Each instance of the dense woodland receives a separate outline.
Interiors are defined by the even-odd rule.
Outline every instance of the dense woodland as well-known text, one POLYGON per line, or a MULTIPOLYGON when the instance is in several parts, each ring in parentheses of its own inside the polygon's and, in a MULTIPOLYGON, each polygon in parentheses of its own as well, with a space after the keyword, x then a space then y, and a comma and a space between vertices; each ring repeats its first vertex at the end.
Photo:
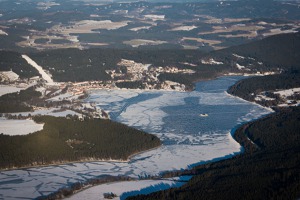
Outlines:
MULTIPOLYGON (((28 54, 30 57, 52 74, 55 81, 70 81, 74 82, 83 81, 90 81, 94 80, 103 81, 112 80, 105 70, 117 68, 117 63, 123 59, 127 59, 146 64, 151 64, 155 67, 175 66, 179 68, 193 69, 196 73, 191 75, 177 74, 160 74, 160 80, 169 80, 185 84, 191 89, 194 81, 210 79, 231 72, 241 72, 236 68, 236 63, 247 67, 252 73, 270 71, 292 71, 299 70, 300 56, 299 50, 300 48, 300 33, 292 33, 290 34, 276 35, 257 41, 242 45, 236 46, 221 50, 205 53, 198 50, 166 49, 97 49, 87 49, 83 50, 75 49, 59 49, 28 54), (200 60, 213 58, 224 63, 220 65, 214 64, 203 64, 200 60), (232 55, 237 54, 244 57, 243 60, 232 55), (191 63, 197 66, 190 66, 183 63, 191 63)), ((12 70, 21 76, 21 78, 26 78, 38 75, 38 72, 32 67, 28 65, 24 59, 22 59, 21 54, 5 51, 0 51, 0 70, 12 70)), ((141 84, 129 84, 130 87, 136 88, 141 87, 141 84)))
POLYGON ((16 52, 6 51, 1 51, 0 49, 0 71, 9 71, 11 70, 20 76, 20 78, 30 78, 34 76, 38 76, 39 75, 38 71, 26 62, 27 61, 22 58, 22 55, 16 52))
MULTIPOLYGON (((229 93, 240 97, 249 101, 254 101, 255 96, 260 93, 266 91, 270 91, 281 90, 300 87, 300 71, 296 70, 288 72, 282 74, 265 76, 259 77, 253 77, 246 79, 241 80, 236 83, 228 89, 229 93)), ((264 106, 268 106, 266 101, 264 106)))
MULTIPOLYGON (((88 49, 84 50, 74 49, 62 49, 29 54, 32 59, 51 72, 55 81, 68 81, 111 80, 111 78, 104 70, 117 69, 117 63, 123 59, 127 59, 146 64, 151 64, 155 67, 175 66, 179 68, 193 69, 196 73, 191 75, 177 74, 160 74, 160 80, 169 80, 185 84, 191 89, 194 81, 203 80, 214 78, 230 72, 242 72, 236 68, 236 63, 247 67, 250 71, 244 71, 250 73, 273 71, 284 72, 299 70, 300 56, 299 50, 300 48, 300 33, 292 33, 290 34, 276 35, 257 41, 246 44, 228 48, 227 49, 205 53, 198 50, 164 49, 104 49, 88 49), (220 65, 214 64, 203 64, 200 60, 213 58, 224 63, 220 65), (237 54, 244 57, 244 59, 235 57, 233 54, 237 54), (197 66, 190 66, 183 63, 191 63, 197 66)), ((125 82, 125 86, 137 88, 142 86, 136 83, 127 85, 125 82)))
MULTIPOLYGON (((29 13, 31 19, 43 16, 44 20, 34 22, 29 25, 23 24, 13 25, 11 30, 7 30, 8 36, 0 34, 0 42, 2 49, 11 49, 21 52, 35 52, 28 55, 52 74, 55 81, 89 81, 93 80, 106 81, 112 79, 104 70, 116 68, 118 62, 122 59, 128 59, 147 64, 151 64, 156 67, 173 66, 180 68, 188 68, 196 71, 194 75, 172 74, 161 74, 158 78, 162 81, 169 80, 185 84, 189 89, 193 89, 193 82, 212 78, 232 72, 244 72, 236 67, 236 63, 246 67, 251 71, 243 71, 249 73, 273 71, 282 72, 282 74, 262 77, 254 77, 240 81, 230 88, 227 92, 253 102, 254 95, 264 91, 300 87, 300 33, 295 33, 272 36, 262 40, 207 53, 196 50, 182 50, 180 45, 171 44, 135 49, 129 48, 124 50, 125 45, 120 45, 121 49, 63 49, 38 52, 30 48, 20 48, 16 46, 16 42, 22 41, 21 36, 30 34, 29 29, 38 30, 45 30, 51 26, 46 21, 56 21, 63 18, 62 24, 80 20, 88 16, 86 12, 78 12, 77 7, 67 2, 60 2, 69 12, 59 12, 54 15, 48 15, 47 19, 44 11, 23 13, 21 17, 16 14, 15 18, 21 18, 29 13), (224 64, 218 65, 202 64, 201 59, 209 60, 211 58, 224 64), (192 66, 184 63, 190 63, 197 66, 192 66), (243 58, 232 55, 237 54, 243 58)), ((262 119, 246 124, 236 130, 234 137, 245 149, 244 153, 227 160, 210 163, 195 167, 192 170, 166 173, 164 177, 176 175, 195 175, 187 184, 179 188, 128 198, 129 199, 272 199, 296 199, 300 197, 300 107, 280 109, 275 113, 262 119)), ((53 164, 85 160, 114 159, 121 159, 126 160, 132 154, 155 147, 161 144, 157 137, 109 120, 85 118, 82 122, 78 117, 58 118, 47 116, 37 116, 33 119, 38 123, 44 123, 44 130, 27 135, 19 136, 9 136, 0 133, 0 168, 24 167, 53 164)), ((243 18, 257 16, 257 20, 278 23, 277 18, 299 19, 299 13, 296 6, 275 2, 271 0, 262 1, 247 1, 247 6, 241 1, 232 2, 226 11, 220 4, 204 4, 202 9, 207 10, 205 14, 225 19, 226 17, 243 18), (286 7, 292 7, 291 11, 286 7)), ((32 109, 29 105, 38 100, 41 94, 32 88, 15 93, 0 96, 0 113, 28 111, 32 109)), ((39 75, 37 71, 24 60, 19 53, 0 50, 0 71, 7 71, 12 70, 22 78, 28 78, 39 75)), ((121 32, 101 30, 101 41, 98 34, 79 34, 80 40, 88 42, 98 41, 103 42, 112 38, 116 38, 116 43, 131 39, 126 31, 120 28, 121 32)), ((179 34, 175 32, 162 32, 159 26, 165 23, 158 21, 157 29, 142 35, 144 39, 155 39, 152 34, 160 33, 160 39, 178 38, 179 34)), ((118 87, 143 88, 143 82, 131 82, 117 83, 118 87)), ((165 12, 166 18, 182 19, 182 12, 165 12)), ((204 23, 200 23, 195 31, 202 32, 212 30, 204 23)), ((241 37, 240 41, 227 39, 223 46, 246 42, 241 37)), ((4 9, 10 7, 15 8, 15 2, 6 1, 2 3, 4 9)), ((107 180, 122 180, 127 178, 119 177, 108 177, 107 180)), ((182 11, 182 4, 176 5, 177 11, 182 11)), ((49 40, 36 40, 36 43, 44 43, 49 40)), ((52 40, 53 43, 67 42, 62 40, 52 40)), ((13 13, 6 14, 1 17, 10 17, 13 13)), ((112 11, 102 11, 105 15, 112 11)), ((92 8, 83 7, 88 10, 92 8)))
MULTIPOLYGON (((111 80, 111 77, 104 71, 110 69, 116 69, 119 62, 123 59, 133 60, 136 62, 147 64, 151 64, 156 67, 163 66, 161 67, 170 66, 176 66, 180 68, 188 68, 195 69, 184 65, 180 62, 195 62, 200 65, 200 58, 204 53, 198 50, 155 50, 134 50, 126 49, 128 50, 118 49, 89 49, 85 50, 73 49, 63 49, 59 50, 45 51, 43 52, 30 54, 30 57, 43 67, 50 71, 55 81, 73 81, 71 82, 81 81, 100 80, 102 81, 111 80)), ((209 71, 211 71, 215 68, 211 65, 209 71)), ((136 87, 136 84, 132 85, 136 87)))
POLYGON ((248 141, 247 147, 244 154, 239 155, 231 159, 210 163, 196 167, 192 170, 177 174, 196 174, 187 184, 179 188, 171 189, 146 195, 127 198, 131 200, 146 199, 168 199, 172 200, 181 199, 231 199, 234 197, 236 199, 297 199, 300 195, 300 108, 296 107, 285 109, 259 120, 245 125, 236 131, 235 136, 238 135, 240 141, 248 141), (253 144, 246 138, 248 137, 256 143, 253 144))
POLYGON ((63 117, 37 116, 33 119, 38 123, 44 123, 44 128, 40 131, 26 135, 16 136, 0 135, 0 168, 26 167, 40 165, 54 164, 86 160, 116 159, 123 160, 127 160, 130 155, 159 146, 161 144, 159 139, 155 136, 129 127, 125 125, 108 120, 98 119, 86 119, 82 122, 75 117, 68 119, 63 117))
POLYGON ((36 91, 34 87, 29 87, 29 88, 25 90, 21 90, 20 92, 10 93, 0 96, 0 113, 6 113, 23 112, 32 111, 33 109, 31 105, 41 96, 41 92, 36 91))
POLYGON ((299 32, 295 33, 285 34, 271 36, 264 39, 241 45, 231 47, 221 50, 212 52, 207 55, 218 59, 222 61, 226 64, 231 65, 232 61, 237 61, 242 65, 244 65, 252 69, 267 71, 273 70, 278 68, 284 71, 289 71, 299 69, 300 57, 300 33, 299 32), (239 59, 232 55, 237 54, 243 56, 245 59, 239 59), (264 63, 260 66, 256 61, 264 63))

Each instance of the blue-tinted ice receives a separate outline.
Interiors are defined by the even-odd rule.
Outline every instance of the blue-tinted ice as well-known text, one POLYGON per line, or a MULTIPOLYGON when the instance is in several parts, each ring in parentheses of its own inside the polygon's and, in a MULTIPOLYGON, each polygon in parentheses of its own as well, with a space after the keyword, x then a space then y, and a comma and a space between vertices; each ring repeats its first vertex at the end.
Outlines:
POLYGON ((136 156, 129 162, 97 162, 77 163, 20 170, 1 171, 0 176, 0 199, 34 198, 49 194, 72 183, 83 181, 106 174, 113 175, 125 175, 133 177, 158 174, 163 171, 187 168, 194 164, 217 158, 229 156, 241 151, 240 145, 232 139, 230 131, 239 124, 249 121, 271 112, 259 106, 231 96, 226 93, 227 88, 242 77, 223 77, 216 80, 202 82, 197 84, 196 90, 192 92, 122 90, 102 90, 92 91, 87 101, 94 102, 103 109, 108 111, 112 119, 157 135, 162 141, 164 145, 159 148, 136 156))

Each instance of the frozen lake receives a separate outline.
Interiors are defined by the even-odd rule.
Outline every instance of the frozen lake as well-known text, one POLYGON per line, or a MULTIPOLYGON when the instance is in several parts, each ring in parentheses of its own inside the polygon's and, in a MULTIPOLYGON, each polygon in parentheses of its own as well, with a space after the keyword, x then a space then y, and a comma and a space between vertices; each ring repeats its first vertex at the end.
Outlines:
POLYGON ((49 194, 72 183, 85 180, 103 175, 125 175, 133 177, 158 174, 165 171, 189 168, 194 165, 210 160, 231 156, 241 151, 240 145, 231 138, 231 130, 239 124, 258 118, 271 112, 267 109, 231 96, 226 93, 227 88, 242 77, 223 77, 215 80, 198 83, 195 91, 191 92, 151 91, 129 90, 97 90, 91 92, 88 102, 94 102, 103 109, 109 112, 112 119, 157 135, 163 141, 163 146, 157 149, 143 153, 134 157, 129 163, 113 162, 94 162, 69 164, 20 170, 2 171, 0 175, 0 199, 34 198, 49 194))

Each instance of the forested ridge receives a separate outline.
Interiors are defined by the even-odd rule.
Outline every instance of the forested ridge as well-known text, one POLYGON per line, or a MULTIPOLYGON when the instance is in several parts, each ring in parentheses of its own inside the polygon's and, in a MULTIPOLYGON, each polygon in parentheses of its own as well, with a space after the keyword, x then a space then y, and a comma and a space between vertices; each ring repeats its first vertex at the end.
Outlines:
MULTIPOLYGON (((272 36, 267 38, 246 44, 232 47, 226 49, 205 53, 198 50, 170 49, 124 49, 94 48, 82 50, 76 49, 61 49, 36 52, 27 55, 52 74, 54 80, 59 82, 102 81, 108 81, 112 79, 106 70, 116 69, 119 62, 123 59, 133 60, 139 63, 150 64, 154 67, 176 66, 178 68, 195 70, 195 74, 189 74, 161 73, 159 77, 159 81, 169 80, 184 84, 189 88, 193 88, 193 82, 201 80, 211 79, 231 72, 238 73, 252 73, 273 71, 282 72, 297 70, 300 59, 300 33, 285 34, 272 36), (201 61, 211 59, 211 58, 223 64, 210 63, 212 64, 207 64, 201 61), (237 63, 247 68, 247 70, 241 70, 236 67, 237 63), (236 54, 245 58, 242 59, 234 56, 236 54)), ((0 66, 2 70, 9 70, 11 69, 23 78, 31 77, 39 74, 33 67, 29 66, 19 53, 6 51, 0 51, 0 66)), ((123 86, 137 88, 142 84, 132 83, 125 83, 123 86)))
MULTIPOLYGON (((108 81, 113 79, 106 73, 106 70, 116 69, 119 62, 123 59, 133 60, 139 63, 150 64, 154 67, 176 66, 177 68, 194 70, 195 74, 167 73, 162 73, 157 77, 161 81, 169 80, 186 85, 188 89, 193 89, 193 83, 197 81, 210 79, 230 73, 261 73, 273 71, 278 72, 284 72, 297 70, 300 59, 300 37, 299 33, 286 34, 271 36, 267 38, 246 44, 232 47, 226 49, 205 53, 198 50, 166 49, 101 49, 95 48, 83 50, 75 49, 63 49, 31 53, 29 56, 52 74, 55 81, 90 81, 94 80, 101 81, 108 81), (208 64, 202 61, 211 59, 216 60, 220 64, 214 63, 208 64), (237 68, 237 64, 247 67, 244 71, 237 68), (241 56, 241 58, 236 57, 236 55, 241 56)), ((117 83, 119 87, 142 88, 142 82, 125 82, 123 83, 117 83)))
POLYGON ((21 54, 16 52, 0 50, 0 71, 9 71, 11 70, 20 76, 20 78, 30 78, 34 76, 38 76, 39 74, 37 70, 31 66, 23 59, 21 54))
POLYGON ((300 87, 300 70, 295 70, 295 71, 283 73, 281 74, 258 77, 252 77, 247 79, 243 79, 239 81, 232 86, 228 89, 228 92, 233 95, 238 96, 246 100, 250 101, 254 101, 255 96, 260 93, 266 91, 270 91, 281 90, 300 87))
MULTIPOLYGON (((185 185, 181 187, 158 192, 147 195, 143 195, 127 198, 131 200, 136 199, 209 199, 248 199, 295 199, 300 198, 300 106, 297 107, 275 108, 275 113, 253 122, 244 125, 235 131, 234 137, 245 149, 244 153, 227 160, 205 164, 184 172, 171 172, 164 177, 183 175, 194 175, 192 179, 185 185)), ((222 62, 230 64, 232 61, 237 59, 234 53, 245 58, 238 61, 241 65, 251 64, 253 59, 265 63, 263 71, 267 71, 277 68, 282 70, 281 74, 266 76, 253 77, 241 80, 227 90, 229 93, 240 97, 249 101, 253 101, 256 95, 264 91, 273 91, 300 87, 299 61, 300 57, 299 51, 300 45, 299 40, 300 36, 298 32, 295 34, 287 34, 270 37, 263 40, 210 53, 209 55, 222 62)), ((252 65, 252 69, 260 69, 263 67, 258 64, 252 65)))
MULTIPOLYGON (((146 64, 151 64, 156 67, 175 66, 181 68, 186 68, 197 69, 197 67, 186 66, 180 62, 189 62, 201 65, 200 58, 204 53, 198 50, 183 50, 177 49, 163 50, 151 49, 147 50, 117 49, 98 49, 94 48, 85 50, 73 49, 63 49, 39 52, 40 53, 33 53, 29 55, 35 61, 46 69, 50 71, 55 81, 70 81, 74 82, 81 81, 93 81, 91 80, 106 81, 111 80, 111 77, 105 71, 109 69, 116 69, 118 63, 123 59, 133 60, 136 62, 146 64)), ((206 73, 209 73, 211 77, 215 72, 214 68, 219 66, 211 66, 207 69, 203 68, 203 73, 191 76, 189 82, 191 83, 198 75, 206 77, 206 73)), ((180 77, 175 79, 180 82, 180 77)))
POLYGON ((242 144, 247 146, 244 153, 227 160, 201 165, 189 171, 184 172, 180 172, 176 175, 191 174, 195 175, 188 183, 179 188, 171 189, 153 193, 148 195, 142 195, 127 198, 128 200, 147 199, 173 200, 186 199, 233 199, 296 199, 300 197, 300 107, 284 108, 280 111, 264 118, 244 125, 235 132, 235 138, 242 144), (247 137, 254 141, 254 144, 249 141, 247 137))
POLYGON ((0 97, 0 113, 5 113, 24 112, 31 111, 34 109, 29 105, 31 104, 41 96, 41 93, 37 91, 36 91, 34 87, 30 87, 25 90, 22 90, 19 92, 5 94, 1 96, 0 97))
POLYGON ((266 71, 278 68, 285 71, 299 68, 300 56, 299 48, 300 50, 300 34, 298 31, 297 33, 293 33, 276 35, 268 37, 264 39, 237 46, 233 46, 228 48, 212 52, 208 54, 208 55, 218 59, 230 65, 231 62, 238 59, 233 54, 241 55, 245 59, 239 59, 239 63, 243 65, 249 65, 253 60, 258 61, 263 63, 265 65, 258 65, 250 67, 252 68, 260 68, 266 71))
POLYGON ((160 145, 160 141, 156 136, 131 128, 127 126, 110 120, 98 119, 86 119, 80 122, 76 117, 69 119, 62 117, 40 116, 35 116, 34 119, 37 123, 44 123, 44 128, 40 131, 26 135, 14 136, 0 134, 0 168, 5 169, 16 167, 27 167, 39 165, 60 164, 60 163, 73 162, 87 160, 97 160, 108 159, 127 160, 130 155, 156 147, 160 145))

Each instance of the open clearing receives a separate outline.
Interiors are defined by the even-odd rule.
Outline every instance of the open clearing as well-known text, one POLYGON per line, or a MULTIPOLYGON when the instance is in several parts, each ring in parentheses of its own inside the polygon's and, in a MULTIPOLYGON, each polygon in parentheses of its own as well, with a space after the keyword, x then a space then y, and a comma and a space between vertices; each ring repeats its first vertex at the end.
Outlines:
POLYGON ((0 96, 1 96, 5 94, 17 92, 21 90, 22 89, 27 89, 25 88, 19 88, 15 86, 0 85, 0 96))
POLYGON ((0 119, 0 128, 1 126, 0 133, 7 135, 12 135, 10 136, 17 135, 26 135, 43 129, 44 124, 38 124, 36 123, 32 120, 8 120, 1 118, 0 119))
POLYGON ((194 41, 201 43, 205 43, 210 45, 211 46, 219 44, 223 43, 222 42, 217 40, 211 40, 199 38, 187 37, 183 37, 182 40, 183 41, 187 40, 194 41))
POLYGON ((197 28, 197 26, 178 26, 180 27, 176 27, 170 30, 171 31, 190 31, 197 28))
POLYGON ((113 22, 110 20, 104 20, 100 21, 92 20, 81 20, 83 21, 74 22, 74 24, 69 26, 56 26, 52 27, 53 32, 62 33, 60 34, 66 35, 82 33, 91 33, 100 32, 95 30, 105 29, 108 30, 113 30, 118 29, 122 27, 127 26, 130 21, 113 22))
POLYGON ((38 70, 44 80, 48 82, 47 83, 53 84, 54 82, 52 78, 45 72, 41 66, 40 66, 34 61, 26 55, 22 55, 22 59, 23 57, 28 63, 29 64, 31 65, 38 70))
POLYGON ((137 47, 145 45, 158 45, 168 43, 165 41, 155 40, 157 41, 152 40, 136 39, 128 41, 126 41, 122 42, 125 44, 129 45, 133 47, 137 47))
POLYGON ((173 187, 178 187, 182 186, 185 182, 179 182, 172 180, 144 180, 140 181, 128 181, 113 183, 102 184, 88 189, 74 195, 66 199, 75 200, 79 200, 84 199, 88 200, 97 199, 105 200, 104 195, 106 193, 111 192, 119 196, 113 199, 124 199, 129 196, 131 195, 144 194, 148 194, 155 191, 160 190, 167 189, 173 187))

